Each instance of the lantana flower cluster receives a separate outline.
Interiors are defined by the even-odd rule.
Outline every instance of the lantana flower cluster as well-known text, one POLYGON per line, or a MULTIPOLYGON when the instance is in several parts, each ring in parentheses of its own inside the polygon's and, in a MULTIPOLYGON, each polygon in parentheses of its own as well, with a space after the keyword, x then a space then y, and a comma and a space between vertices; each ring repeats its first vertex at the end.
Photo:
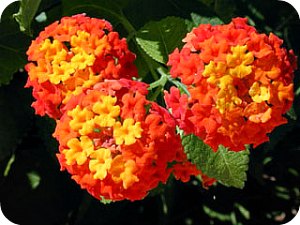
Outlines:
MULTIPOLYGON (((153 102, 147 100, 148 84, 130 79, 138 76, 134 63, 135 55, 129 51, 125 39, 120 39, 118 33, 113 31, 112 27, 107 21, 88 17, 82 14, 63 18, 60 22, 56 22, 47 27, 32 43, 27 52, 29 61, 26 67, 29 75, 26 87, 32 87, 35 101, 32 105, 38 115, 47 115, 58 122, 53 136, 59 141, 59 152, 57 156, 61 166, 61 170, 67 170, 78 184, 96 198, 116 201, 125 199, 132 200, 138 200, 143 198, 160 183, 166 183, 172 173, 178 179, 187 182, 192 175, 202 175, 196 167, 188 161, 183 149, 180 137, 176 132, 175 120, 166 109, 153 102)), ((205 184, 215 181, 203 175, 205 184)))
POLYGON ((152 189, 160 183, 166 183, 172 171, 177 178, 185 181, 189 180, 190 175, 200 174, 195 166, 188 162, 182 148, 180 137, 175 131, 175 122, 166 109, 146 99, 147 87, 145 83, 123 79, 118 80, 109 80, 95 85, 93 89, 87 91, 71 99, 65 106, 65 113, 58 122, 54 135, 60 143, 58 158, 63 169, 67 169, 75 181, 90 192, 93 196, 116 200, 129 199, 133 200, 142 199, 152 189))
POLYGON ((165 92, 166 103, 180 127, 187 134, 193 133, 216 151, 220 144, 235 151, 244 150, 246 144, 251 144, 255 147, 268 140, 268 134, 276 127, 287 122, 287 119, 283 116, 290 108, 294 97, 293 92, 293 73, 296 68, 296 58, 292 50, 288 51, 282 47, 283 41, 274 34, 267 35, 258 33, 254 27, 248 25, 246 18, 234 18, 230 24, 213 26, 209 24, 202 24, 188 33, 184 39, 185 44, 181 50, 176 49, 169 57, 168 64, 171 68, 170 73, 173 78, 179 78, 186 87, 188 93, 183 93, 177 87, 172 87, 169 92, 165 92))
POLYGON ((135 56, 128 48, 127 43, 125 38, 120 39, 119 34, 114 31, 110 23, 101 19, 91 18, 81 14, 75 16, 62 18, 60 22, 57 21, 46 27, 32 43, 27 52, 29 62, 25 67, 28 72, 29 77, 26 87, 33 87, 33 95, 36 100, 32 105, 37 113, 42 116, 46 114, 55 119, 61 116, 63 106, 67 103, 72 95, 78 95, 85 89, 93 87, 93 85, 106 79, 132 78, 137 76, 137 69, 133 63, 135 56))
POLYGON ((215 25, 203 24, 189 32, 184 39, 185 44, 181 50, 177 49, 169 56, 170 73, 173 79, 179 79, 186 88, 171 87, 169 92, 165 91, 165 100, 167 109, 147 99, 149 85, 133 79, 138 77, 137 69, 134 64, 135 56, 128 48, 126 40, 114 31, 110 23, 104 20, 88 17, 83 14, 65 18, 46 27, 32 43, 27 52, 29 63, 25 66, 29 76, 26 87, 32 87, 35 101, 32 105, 38 115, 47 115, 56 120, 57 125, 53 136, 59 141, 59 151, 57 155, 62 170, 67 170, 78 184, 96 198, 117 201, 125 199, 138 200, 143 198, 160 183, 166 183, 171 175, 184 182, 188 182, 192 175, 201 175, 204 186, 212 185, 216 180, 205 175, 188 160, 181 142, 178 127, 186 134, 195 134, 215 151, 222 145, 234 151, 242 151, 248 143, 255 147, 268 140, 268 134, 276 127, 288 121, 283 115, 290 109, 293 99, 293 73, 296 68, 296 58, 293 52, 282 47, 283 41, 273 34, 267 35, 258 33, 254 27, 247 25, 247 19, 237 18, 227 25, 215 25))

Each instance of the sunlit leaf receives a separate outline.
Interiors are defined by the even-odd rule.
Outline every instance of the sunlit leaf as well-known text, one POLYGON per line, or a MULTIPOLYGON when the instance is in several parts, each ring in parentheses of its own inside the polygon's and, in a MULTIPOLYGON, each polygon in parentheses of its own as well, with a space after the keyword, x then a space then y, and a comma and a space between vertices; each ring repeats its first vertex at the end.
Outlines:
POLYGON ((188 155, 189 159, 205 174, 210 177, 217 179, 218 181, 226 186, 230 186, 238 188, 243 188, 245 184, 247 177, 246 172, 248 169, 249 156, 249 151, 246 150, 238 152, 230 151, 225 147, 220 145, 217 152, 213 151, 210 146, 206 145, 204 142, 194 135, 188 135, 183 137, 182 141, 185 151, 188 155))
POLYGON ((168 60, 168 56, 176 47, 180 47, 182 44, 182 40, 187 32, 187 28, 184 20, 180 18, 174 17, 168 17, 160 21, 154 22, 150 22, 140 29, 136 35, 136 39, 138 43, 145 52, 152 58, 158 62, 165 64, 168 60))
POLYGON ((21 31, 27 33, 27 34, 31 34, 32 33, 30 28, 31 24, 32 21, 36 13, 41 2, 41 0, 21 0, 20 8, 19 9, 18 13, 14 14, 14 16, 16 20, 19 24, 20 28, 21 31))

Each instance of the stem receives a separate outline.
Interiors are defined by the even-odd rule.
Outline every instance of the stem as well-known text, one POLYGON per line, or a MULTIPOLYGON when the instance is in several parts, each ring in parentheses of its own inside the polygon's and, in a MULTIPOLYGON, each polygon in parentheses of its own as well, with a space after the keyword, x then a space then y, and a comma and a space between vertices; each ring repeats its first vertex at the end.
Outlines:
POLYGON ((155 101, 163 89, 162 85, 161 87, 160 85, 155 91, 148 99, 151 101, 155 101))
POLYGON ((163 68, 161 67, 160 66, 157 70, 161 75, 161 77, 157 80, 150 84, 148 90, 154 90, 152 89, 156 88, 155 92, 149 97, 149 100, 153 101, 157 99, 158 95, 161 93, 164 88, 164 87, 168 80, 168 76, 167 74, 163 72, 163 68))
MULTIPOLYGON (((168 78, 166 74, 161 74, 161 75, 160 79, 157 80, 150 84, 150 85, 148 90, 152 90, 153 89, 160 86, 163 88, 168 80, 168 78)), ((158 68, 158 72, 160 69, 162 68, 158 68)))
POLYGON ((160 67, 159 69, 158 67, 158 71, 161 75, 162 76, 166 77, 168 81, 175 85, 178 88, 183 92, 188 95, 189 98, 190 96, 190 94, 187 88, 184 84, 177 80, 172 78, 169 74, 168 75, 165 69, 164 71, 164 69, 160 67))

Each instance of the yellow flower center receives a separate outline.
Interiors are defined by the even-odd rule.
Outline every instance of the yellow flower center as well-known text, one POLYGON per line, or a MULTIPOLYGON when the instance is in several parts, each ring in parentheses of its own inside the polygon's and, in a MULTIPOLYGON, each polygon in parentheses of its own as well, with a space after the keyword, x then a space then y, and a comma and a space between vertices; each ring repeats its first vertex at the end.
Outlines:
POLYGON ((121 122, 116 122, 114 126, 113 136, 114 136, 116 143, 116 144, 120 145, 124 143, 126 145, 130 145, 135 143, 136 142, 136 138, 140 138, 141 136, 142 131, 141 124, 140 122, 135 122, 134 119, 130 118, 128 118, 123 121, 123 124, 119 123, 121 122))
POLYGON ((127 160, 125 163, 121 155, 117 155, 113 160, 111 164, 111 168, 110 168, 109 172, 112 176, 112 178, 116 183, 123 182, 123 186, 125 190, 126 189, 133 185, 134 183, 139 181, 138 177, 134 174, 136 171, 137 170, 135 161, 131 160, 127 160))
POLYGON ((94 121, 91 119, 94 117, 94 113, 86 108, 82 109, 78 104, 74 109, 68 112, 68 117, 69 115, 72 119, 70 122, 70 128, 75 131, 77 131, 82 135, 86 135, 92 132, 94 128, 94 121))
POLYGON ((218 62, 217 65, 214 61, 210 61, 210 63, 209 64, 205 66, 205 68, 203 72, 203 76, 206 77, 208 77, 207 82, 212 84, 216 84, 220 77, 224 76, 224 74, 226 74, 227 67, 225 63, 221 62, 218 62))
POLYGON ((263 85, 258 82, 254 82, 249 91, 249 94, 254 102, 260 103, 264 101, 266 101, 270 99, 270 93, 269 88, 263 85))
POLYGON ((226 58, 227 65, 230 69, 229 70, 229 74, 236 77, 241 78, 243 78, 248 75, 252 72, 252 68, 251 64, 253 63, 254 59, 253 53, 251 52, 247 52, 247 49, 248 51, 247 45, 242 46, 239 45, 231 47, 232 54, 228 54, 226 58))
POLYGON ((240 105, 242 102, 242 101, 237 95, 237 91, 233 84, 233 79, 230 75, 226 75, 221 78, 220 79, 220 85, 219 87, 220 89, 217 96, 216 108, 218 108, 221 114, 222 113, 223 114, 228 110, 230 111, 236 107, 236 105, 240 105))
POLYGON ((95 114, 99 114, 96 116, 95 116, 94 120, 96 124, 102 127, 111 127, 115 124, 116 120, 116 117, 118 117, 120 113, 120 107, 117 105, 116 107, 115 104, 117 100, 117 98, 116 97, 106 96, 101 96, 101 102, 97 102, 93 105, 92 109, 95 114))
POLYGON ((105 148, 102 148, 95 150, 90 156, 91 159, 89 163, 89 167, 90 171, 94 173, 93 177, 95 178, 93 179, 98 179, 103 180, 107 176, 107 172, 111 167, 112 159, 111 152, 109 149, 105 148))
MULTIPOLYGON (((216 103, 216 108, 220 110, 218 111, 223 114, 227 111, 230 111, 241 104, 242 104, 242 100, 238 97, 238 92, 233 82, 237 79, 242 79, 252 73, 252 64, 254 60, 253 52, 248 52, 247 45, 242 46, 238 45, 231 47, 231 54, 226 55, 226 62, 218 62, 210 61, 205 67, 202 75, 207 78, 207 82, 211 84, 215 85, 220 89, 217 96, 216 103)), ((260 89, 259 96, 253 98, 266 98, 265 89, 260 89)))
POLYGON ((86 161, 89 156, 94 150, 94 146, 92 140, 90 139, 86 136, 81 136, 80 139, 74 138, 70 139, 67 143, 68 149, 63 150, 63 154, 65 155, 67 165, 72 165, 76 163, 78 165, 83 165, 86 161))

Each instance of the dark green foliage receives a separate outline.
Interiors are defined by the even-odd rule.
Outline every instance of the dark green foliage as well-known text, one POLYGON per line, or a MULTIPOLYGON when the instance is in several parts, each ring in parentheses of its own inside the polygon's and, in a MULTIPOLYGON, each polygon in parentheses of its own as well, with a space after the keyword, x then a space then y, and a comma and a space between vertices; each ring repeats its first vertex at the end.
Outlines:
POLYGON ((20 6, 18 13, 17 13, 13 15, 16 20, 19 24, 20 28, 21 31, 31 35, 31 23, 34 17, 35 16, 41 1, 42 0, 22 0, 20 6))

